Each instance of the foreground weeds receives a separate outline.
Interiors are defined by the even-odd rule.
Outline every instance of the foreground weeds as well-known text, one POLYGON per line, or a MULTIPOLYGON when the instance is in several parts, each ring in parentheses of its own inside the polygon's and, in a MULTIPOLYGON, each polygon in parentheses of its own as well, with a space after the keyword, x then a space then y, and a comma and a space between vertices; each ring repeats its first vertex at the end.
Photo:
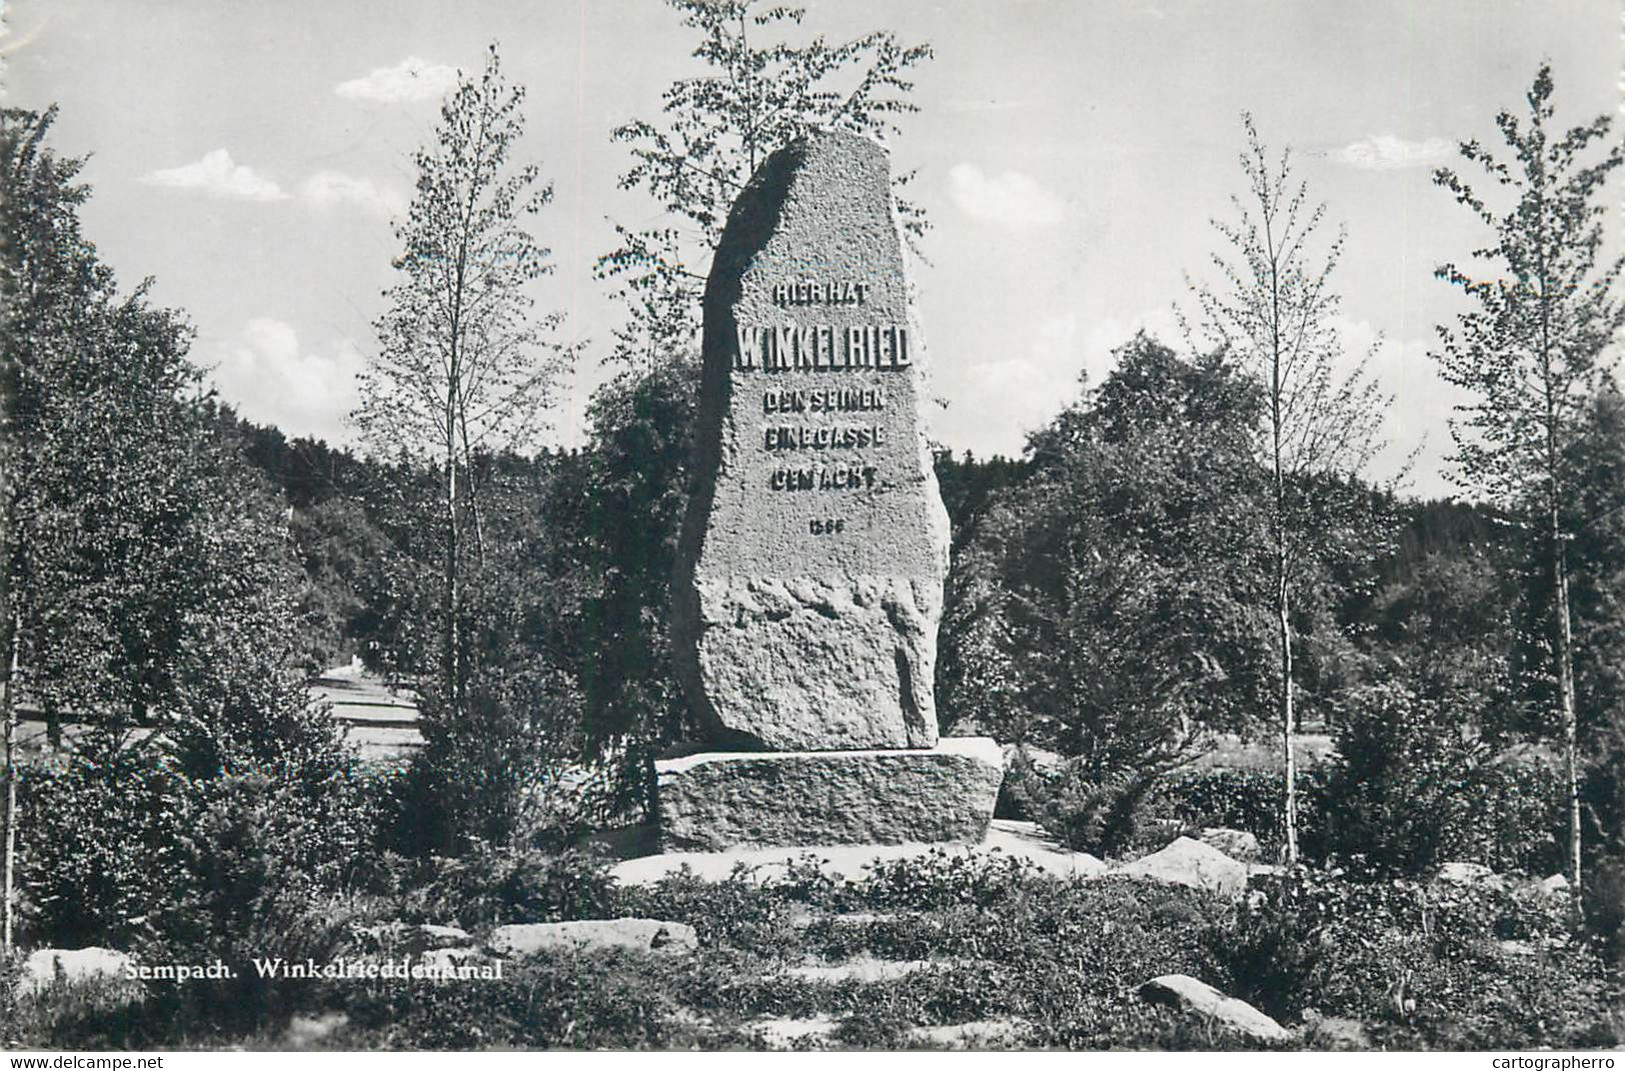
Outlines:
POLYGON ((1253 1001, 1292 1028, 1311 1010, 1357 1020, 1372 1044, 1391 1048, 1601 1046, 1619 1042, 1618 1006, 1607 974, 1579 941, 1523 903, 1466 893, 1435 902, 1409 888, 1352 884, 1341 876, 1304 873, 1264 883, 1242 907, 1192 889, 1115 879, 1058 881, 997 854, 940 854, 874 867, 861 881, 834 881, 810 858, 767 875, 741 870, 722 882, 685 874, 584 902, 590 914, 651 917, 694 925, 702 948, 685 956, 578 950, 520 957, 506 963, 501 982, 275 981, 252 1008, 224 1007, 219 986, 148 984, 131 1003, 128 986, 59 984, 6 1003, 6 1041, 13 1046, 96 1049, 201 1047, 387 1049, 546 1048, 752 1048, 772 1044, 771 1021, 821 1024, 803 1036, 779 1034, 776 1043, 792 1047, 907 1048, 950 1043, 930 1029, 981 1024, 970 1044, 1048 1048, 1257 1048, 1204 1017, 1147 1005, 1135 993, 1144 980, 1167 973, 1186 973, 1253 1001), (841 963, 868 965, 847 978, 820 969, 841 963))

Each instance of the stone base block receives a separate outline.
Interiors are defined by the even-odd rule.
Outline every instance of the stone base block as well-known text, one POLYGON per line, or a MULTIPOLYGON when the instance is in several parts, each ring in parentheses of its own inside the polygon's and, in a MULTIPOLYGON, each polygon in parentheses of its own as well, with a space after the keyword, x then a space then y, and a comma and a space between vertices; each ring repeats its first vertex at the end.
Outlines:
POLYGON ((660 844, 663 851, 714 851, 737 847, 815 846, 844 844, 979 843, 988 831, 1003 773, 1001 748, 990 738, 949 738, 928 749, 798 752, 759 752, 701 753, 657 762, 660 844))

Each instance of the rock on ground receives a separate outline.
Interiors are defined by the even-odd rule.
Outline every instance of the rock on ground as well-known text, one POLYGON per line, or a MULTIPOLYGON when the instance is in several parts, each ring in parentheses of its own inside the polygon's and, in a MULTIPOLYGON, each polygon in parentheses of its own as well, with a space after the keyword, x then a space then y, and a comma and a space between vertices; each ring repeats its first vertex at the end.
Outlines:
POLYGON ((1248 875, 1248 867, 1211 847, 1186 837, 1180 837, 1163 849, 1113 870, 1112 875, 1159 881, 1203 889, 1228 897, 1239 897, 1245 893, 1248 875))
POLYGON ((1139 994, 1144 1000, 1187 1011, 1194 1011, 1211 1017, 1226 1027, 1252 1038, 1263 1041, 1281 1041, 1290 1037, 1289 1032, 1273 1019, 1248 1003, 1228 996, 1210 985, 1184 974, 1170 974, 1151 979, 1140 987, 1139 994))
POLYGON ((751 881, 763 882, 782 878, 791 862, 816 865, 820 872, 836 880, 858 881, 873 864, 921 857, 937 850, 957 854, 998 852, 1060 877, 1092 877, 1107 873, 1107 865, 1089 853, 1069 851, 1031 822, 994 819, 982 843, 950 845, 924 843, 819 845, 802 848, 756 848, 738 847, 715 851, 686 851, 644 855, 626 859, 612 867, 611 875, 624 885, 648 886, 686 867, 701 879, 716 881, 728 879, 740 865, 751 881))
POLYGON ((1006 770, 1019 762, 1024 761, 1040 774, 1051 775, 1060 773, 1065 766, 1067 759, 1057 752, 1027 744, 1013 744, 1003 744, 1003 753, 1006 770))
POLYGON ((387 948, 404 952, 410 955, 420 955, 429 951, 467 946, 473 943, 473 936, 458 927, 432 924, 415 924, 396 921, 391 921, 356 929, 355 934, 370 950, 387 948))
POLYGON ((1219 851, 1233 859, 1245 863, 1256 863, 1260 857, 1260 847, 1256 836, 1251 832, 1224 827, 1204 828, 1198 838, 1200 842, 1219 851))
POLYGON ((927 960, 896 961, 859 957, 843 963, 828 965, 818 964, 790 967, 783 972, 783 976, 805 981, 834 983, 853 981, 865 983, 898 979, 917 973, 942 968, 945 964, 927 960))
POLYGON ((81 982, 99 978, 126 979, 126 969, 134 963, 130 956, 117 950, 93 946, 75 950, 51 948, 38 949, 29 955, 24 963, 19 982, 19 992, 26 994, 36 993, 50 985, 59 975, 69 982, 81 982))
POLYGON ((349 1024, 348 1016, 341 1012, 332 1012, 317 1016, 305 1015, 294 1015, 290 1021, 283 1038, 283 1044, 291 1048, 307 1048, 321 1043, 349 1024))
POLYGON ((1455 885, 1473 888, 1490 888, 1503 890, 1509 887, 1506 879, 1485 865, 1467 862, 1449 862, 1442 865, 1430 884, 1437 885, 1455 885))
POLYGON ((487 942, 488 949, 502 956, 524 955, 541 951, 576 948, 591 950, 609 948, 624 948, 661 954, 677 954, 695 951, 699 943, 695 930, 687 924, 640 918, 503 925, 494 930, 487 942))
POLYGON ((489 956, 482 950, 471 947, 456 947, 427 950, 421 954, 421 962, 438 970, 451 970, 459 967, 475 965, 489 961, 489 956))
POLYGON ((1336 1050, 1365 1050, 1371 1048, 1371 1039, 1363 1023, 1355 1019, 1322 1015, 1312 1008, 1304 1012, 1304 1041, 1317 1048, 1336 1050))

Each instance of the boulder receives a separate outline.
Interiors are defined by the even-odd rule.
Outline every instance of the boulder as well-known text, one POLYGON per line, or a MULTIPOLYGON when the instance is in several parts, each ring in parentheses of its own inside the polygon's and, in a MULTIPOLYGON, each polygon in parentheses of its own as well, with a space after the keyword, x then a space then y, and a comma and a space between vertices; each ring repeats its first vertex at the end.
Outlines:
POLYGON ((790 967, 783 972, 784 976, 806 981, 835 983, 853 981, 866 983, 899 979, 919 972, 940 969, 948 965, 939 962, 924 960, 888 960, 860 957, 843 963, 827 965, 817 964, 790 967))
POLYGON ((695 930, 687 924, 640 918, 621 918, 616 919, 504 925, 494 929, 486 944, 492 952, 505 957, 562 949, 587 949, 623 948, 659 954, 679 954, 697 950, 699 942, 695 930))
POLYGON ((1249 864, 1258 862, 1260 855, 1259 843, 1256 836, 1251 832, 1223 827, 1203 828, 1198 838, 1201 843, 1213 848, 1238 861, 1249 864))
POLYGON ((1212 847, 1186 837, 1180 837, 1165 848, 1114 870, 1113 875, 1181 885, 1207 890, 1223 896, 1235 898, 1245 894, 1249 868, 1212 847))
POLYGON ((1170 974, 1151 979, 1139 987, 1139 995, 1148 1002, 1166 1005, 1182 1011, 1193 1011, 1211 1017, 1225 1027, 1257 1040, 1269 1042, 1283 1041, 1290 1037, 1289 1032, 1273 1019, 1248 1003, 1229 996, 1209 985, 1185 974, 1170 974))
POLYGON ((1507 880, 1487 866, 1478 863, 1462 862, 1449 862, 1442 865, 1430 884, 1436 886, 1457 886, 1469 888, 1485 888, 1499 890, 1504 890, 1508 888, 1507 880))
POLYGON ((1034 771, 1047 776, 1057 775, 1062 772, 1066 764, 1066 758, 1057 752, 1026 744, 1005 744, 1002 748, 1006 770, 1010 769, 1017 764, 1023 762, 1031 766, 1034 771))
POLYGON ((488 955, 480 949, 469 947, 453 947, 447 948, 432 949, 421 954, 421 962, 440 971, 448 971, 459 967, 477 964, 488 961, 488 955))
POLYGON ((292 1017, 283 1037, 283 1045, 288 1048, 297 1049, 311 1048, 323 1043, 349 1024, 349 1017, 341 1012, 332 1012, 320 1015, 297 1014, 292 1017))
POLYGON ((758 753, 706 753, 656 762, 661 846, 667 852, 723 850, 744 847, 860 845, 923 843, 979 843, 987 835, 1003 774, 998 744, 987 738, 948 738, 932 749, 758 753))
POLYGON ((695 715, 719 749, 793 751, 929 748, 937 742, 934 677, 951 531, 936 481, 924 416, 930 403, 925 352, 893 199, 887 151, 877 141, 847 132, 817 129, 770 155, 742 191, 722 233, 704 295, 703 368, 695 430, 694 483, 676 557, 672 591, 673 660, 695 715))
POLYGON ((127 969, 135 966, 132 958, 121 951, 93 946, 75 950, 51 948, 38 949, 29 955, 24 963, 19 982, 19 992, 26 994, 36 993, 47 987, 59 976, 69 982, 82 982, 103 978, 123 980, 127 978, 127 969))

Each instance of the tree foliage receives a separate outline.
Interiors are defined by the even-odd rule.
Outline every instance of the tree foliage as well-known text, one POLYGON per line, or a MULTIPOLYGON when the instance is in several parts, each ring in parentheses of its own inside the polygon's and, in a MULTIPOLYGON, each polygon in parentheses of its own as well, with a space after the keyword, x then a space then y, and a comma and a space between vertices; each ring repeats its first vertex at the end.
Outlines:
MULTIPOLYGON (((0 117, 0 204, 4 205, 3 279, 6 296, 0 330, 7 381, 5 547, 8 724, 20 699, 56 722, 71 718, 88 726, 72 760, 83 779, 112 778, 143 761, 162 764, 187 791, 225 773, 258 771, 314 798, 350 762, 325 711, 311 708, 295 669, 295 634, 288 591, 292 574, 282 514, 262 483, 238 459, 186 353, 192 331, 178 312, 152 306, 144 285, 125 295, 80 229, 78 214, 90 191, 76 181, 82 161, 61 157, 45 143, 54 115, 7 109, 0 117), (147 758, 128 756, 136 727, 153 730, 140 746, 147 758)), ((13 833, 20 834, 20 853, 40 852, 43 830, 22 830, 7 807, 7 935, 9 939, 13 833)))
POLYGON ((536 164, 517 164, 513 159, 524 128, 524 89, 506 84, 494 44, 479 79, 464 77, 443 103, 434 142, 414 154, 418 185, 406 219, 394 228, 404 250, 395 263, 402 278, 386 295, 391 307, 377 323, 379 348, 361 377, 362 400, 354 419, 373 451, 430 461, 441 472, 441 608, 436 620, 441 639, 442 683, 450 697, 459 696, 470 652, 460 640, 465 531, 471 528, 475 562, 481 553, 478 487, 471 483, 478 454, 527 445, 536 429, 568 352, 547 337, 562 320, 558 313, 535 318, 529 284, 550 270, 549 255, 525 226, 553 197, 536 164))
POLYGON ((1609 175, 1625 161, 1625 147, 1608 140, 1611 118, 1605 115, 1561 133, 1555 128, 1552 69, 1543 64, 1526 95, 1527 119, 1502 111, 1496 123, 1511 159, 1502 159, 1475 140, 1460 145, 1462 158, 1482 171, 1491 194, 1482 195, 1454 169, 1440 168, 1434 181, 1467 207, 1491 236, 1468 267, 1446 262, 1435 274, 1463 292, 1475 306, 1438 330, 1440 347, 1434 354, 1445 380, 1471 393, 1450 423, 1460 481, 1527 519, 1543 535, 1545 564, 1551 578, 1550 659, 1569 778, 1569 878, 1580 884, 1583 831, 1579 793, 1580 740, 1575 690, 1569 544, 1582 520, 1575 511, 1583 503, 1578 454, 1612 344, 1625 320, 1625 303, 1615 293, 1625 259, 1602 260, 1604 206, 1599 199, 1609 175))
POLYGON ((1329 501, 1301 493, 1319 479, 1357 475, 1375 451, 1386 401, 1367 371, 1368 357, 1347 370, 1335 319, 1341 299, 1331 282, 1347 237, 1341 231, 1323 252, 1316 248, 1327 205, 1310 203, 1306 181, 1294 182, 1288 152, 1273 165, 1249 115, 1243 114, 1248 145, 1239 158, 1248 186, 1247 198, 1234 197, 1235 222, 1213 221, 1229 252, 1212 256, 1223 286, 1194 288, 1202 333, 1252 374, 1265 391, 1258 453, 1272 477, 1273 492, 1268 513, 1268 538, 1274 554, 1274 606, 1277 622, 1277 711, 1285 766, 1287 855, 1295 861, 1297 850, 1292 733, 1297 729, 1292 608, 1306 550, 1307 513, 1329 501))
MULTIPOLYGON (((635 163, 620 178, 621 188, 646 192, 667 216, 662 225, 643 229, 616 225, 618 247, 598 261, 599 277, 619 279, 628 319, 616 333, 614 360, 651 365, 693 347, 698 336, 700 299, 712 255, 734 201, 765 156, 812 127, 835 127, 882 137, 897 132, 896 118, 918 110, 910 100, 911 72, 933 54, 927 45, 903 46, 890 31, 874 31, 837 45, 818 35, 798 45, 783 39, 803 23, 805 10, 761 0, 668 0, 686 27, 701 37, 692 54, 708 68, 706 75, 676 80, 663 94, 663 120, 632 120, 614 129, 613 140, 628 145, 635 163)), ((926 223, 920 208, 899 197, 898 210, 910 235, 922 235, 926 223)), ((900 189, 913 177, 907 173, 894 180, 900 189)))
POLYGON ((1260 399, 1254 386, 1216 359, 1192 365, 1143 335, 1118 351, 1119 364, 1106 381, 1029 438, 1029 476, 1001 496, 955 564, 945 660, 963 667, 961 679, 949 681, 943 703, 967 723, 1081 758, 1092 778, 1178 764, 1207 730, 1243 728, 1261 698, 1264 631, 1254 607, 1259 596, 1258 551, 1251 534, 1262 507, 1263 486, 1250 449, 1260 399))

